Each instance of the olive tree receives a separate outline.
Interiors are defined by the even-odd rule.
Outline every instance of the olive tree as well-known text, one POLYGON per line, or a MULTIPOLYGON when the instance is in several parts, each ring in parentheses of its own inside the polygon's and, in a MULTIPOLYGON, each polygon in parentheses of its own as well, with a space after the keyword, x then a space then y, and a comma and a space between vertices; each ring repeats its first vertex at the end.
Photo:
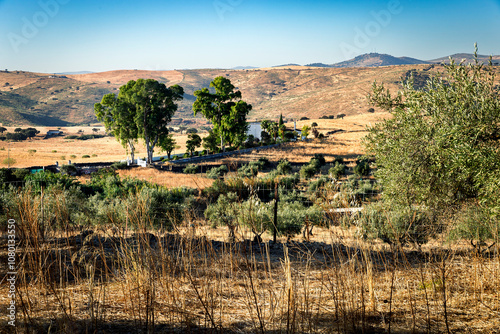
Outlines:
POLYGON ((445 71, 440 76, 430 78, 423 89, 414 88, 412 77, 405 81, 402 90, 394 96, 380 84, 374 83, 369 98, 373 105, 389 111, 392 117, 371 127, 364 142, 369 153, 375 155, 377 167, 376 175, 384 189, 383 198, 385 202, 405 207, 419 206, 433 212, 438 213, 472 200, 482 207, 487 207, 491 215, 498 217, 500 213, 500 154, 500 97, 499 88, 495 83, 495 69, 492 65, 486 66, 478 62, 476 47, 475 63, 466 65, 462 63, 458 64, 451 60, 450 64, 444 66, 445 71))

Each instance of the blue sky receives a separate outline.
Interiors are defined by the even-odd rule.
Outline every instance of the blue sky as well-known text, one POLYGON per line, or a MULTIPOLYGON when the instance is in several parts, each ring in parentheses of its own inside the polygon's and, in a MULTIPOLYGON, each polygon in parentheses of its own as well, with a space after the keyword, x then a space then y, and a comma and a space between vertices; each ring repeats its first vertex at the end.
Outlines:
POLYGON ((376 52, 427 60, 462 52, 473 53, 474 42, 478 42, 480 54, 500 55, 500 0, 454 1, 425 1, 403 0, 373 1, 331 1, 209 0, 198 1, 192 0, 175 1, 163 0, 123 1, 111 0, 0 0, 0 68, 38 72, 99 71, 122 69, 137 69, 160 70, 195 68, 230 68, 243 65, 264 67, 290 63, 306 64, 315 62, 332 63, 343 61, 363 53, 376 52))

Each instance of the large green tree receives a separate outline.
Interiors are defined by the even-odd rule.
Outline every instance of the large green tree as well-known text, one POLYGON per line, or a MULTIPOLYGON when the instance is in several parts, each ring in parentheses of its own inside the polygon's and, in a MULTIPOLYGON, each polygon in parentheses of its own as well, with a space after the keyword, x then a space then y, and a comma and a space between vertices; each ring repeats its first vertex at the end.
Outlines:
POLYGON ((98 120, 104 123, 106 131, 114 135, 117 140, 122 144, 122 146, 129 149, 131 154, 131 160, 134 161, 135 157, 135 147, 138 137, 138 130, 134 120, 135 114, 135 108, 123 99, 118 99, 115 94, 107 94, 102 98, 101 102, 94 105, 94 111, 98 120))
POLYGON ((246 116, 252 108, 251 105, 241 100, 241 92, 235 90, 229 79, 219 76, 210 83, 210 87, 214 89, 216 93, 211 93, 209 89, 205 88, 195 91, 194 94, 197 98, 193 105, 194 114, 200 113, 210 120, 214 126, 212 132, 219 136, 221 150, 224 151, 226 143, 234 143, 240 141, 245 137, 248 126, 246 120, 246 116))
POLYGON ((147 162, 152 163, 154 148, 164 142, 161 138, 168 135, 168 125, 171 119, 178 107, 176 102, 182 100, 184 92, 182 87, 175 85, 168 88, 164 84, 152 79, 138 79, 137 81, 131 80, 125 86, 120 87, 120 91, 117 98, 112 94, 106 95, 101 103, 95 105, 95 110, 96 114, 122 143, 125 142, 129 144, 138 138, 142 138, 145 142, 147 154, 147 162))
POLYGON ((383 187, 383 199, 393 204, 409 207, 416 205, 438 212, 473 200, 497 217, 500 213, 500 93, 495 81, 495 68, 478 63, 476 50, 476 62, 468 65, 452 63, 444 66, 445 72, 438 77, 431 78, 422 89, 415 88, 411 79, 405 82, 402 90, 395 97, 381 85, 374 83, 370 99, 374 105, 389 110, 393 117, 371 127, 365 141, 368 151, 375 156, 378 170, 376 174, 383 187))

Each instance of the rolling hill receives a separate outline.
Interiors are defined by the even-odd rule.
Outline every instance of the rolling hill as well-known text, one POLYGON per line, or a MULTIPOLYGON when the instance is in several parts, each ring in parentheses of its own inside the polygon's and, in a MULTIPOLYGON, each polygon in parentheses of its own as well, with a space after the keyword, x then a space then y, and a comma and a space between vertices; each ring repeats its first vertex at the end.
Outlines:
MULTIPOLYGON (((242 93, 243 99, 254 106, 249 119, 277 119, 281 113, 287 119, 297 119, 303 117, 315 118, 340 114, 353 115, 366 113, 369 107, 366 97, 374 81, 384 82, 388 88, 394 91, 398 88, 402 78, 408 77, 410 72, 423 73, 423 78, 439 69, 439 65, 412 65, 399 66, 347 67, 333 68, 300 66, 296 65, 261 69, 229 70, 212 69, 196 70, 155 71, 128 70, 68 75, 51 75, 18 71, 10 72, 0 71, 0 122, 5 126, 9 125, 60 126, 93 124, 97 122, 93 110, 93 105, 101 100, 102 96, 109 93, 117 93, 120 86, 133 79, 144 78, 152 78, 169 85, 178 84, 185 88, 185 98, 181 103, 173 121, 175 125, 183 124, 191 126, 207 124, 201 116, 193 117, 192 106, 195 99, 193 92, 207 86, 217 76, 226 76, 242 93)), ((380 58, 383 64, 384 58, 380 58)))
POLYGON ((384 66, 405 65, 428 64, 428 62, 413 58, 407 57, 396 57, 386 54, 370 53, 358 56, 350 60, 330 65, 330 67, 342 68, 345 67, 373 67, 384 66))

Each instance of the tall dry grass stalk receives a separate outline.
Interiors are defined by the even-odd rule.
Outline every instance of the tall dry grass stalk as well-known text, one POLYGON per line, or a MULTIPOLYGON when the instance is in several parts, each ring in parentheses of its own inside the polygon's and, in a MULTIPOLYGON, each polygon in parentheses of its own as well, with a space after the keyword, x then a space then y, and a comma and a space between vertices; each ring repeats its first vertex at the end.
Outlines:
MULTIPOLYGON (((465 331, 480 333, 494 333, 500 326, 500 262, 497 249, 481 255, 459 245, 445 245, 436 241, 417 250, 399 246, 384 246, 363 239, 354 231, 333 226, 323 229, 318 227, 309 242, 285 241, 273 244, 270 235, 263 235, 264 244, 246 240, 253 234, 242 227, 239 239, 233 243, 213 240, 211 229, 198 227, 204 223, 199 221, 191 227, 179 227, 179 232, 172 234, 152 230, 148 212, 147 197, 138 193, 135 206, 127 209, 129 230, 116 237, 102 229, 92 234, 75 234, 66 223, 46 227, 46 238, 40 238, 41 218, 41 196, 28 196, 20 192, 17 201, 21 216, 24 242, 19 250, 19 279, 17 288, 19 313, 18 330, 22 332, 57 332, 61 333, 107 331, 160 332, 271 333, 366 333, 386 331, 396 333, 427 333, 465 331)), ((3 284, 0 295, 6 296, 3 284)), ((65 209, 61 202, 61 216, 65 209)), ((218 232, 227 236, 227 230, 218 232)))

